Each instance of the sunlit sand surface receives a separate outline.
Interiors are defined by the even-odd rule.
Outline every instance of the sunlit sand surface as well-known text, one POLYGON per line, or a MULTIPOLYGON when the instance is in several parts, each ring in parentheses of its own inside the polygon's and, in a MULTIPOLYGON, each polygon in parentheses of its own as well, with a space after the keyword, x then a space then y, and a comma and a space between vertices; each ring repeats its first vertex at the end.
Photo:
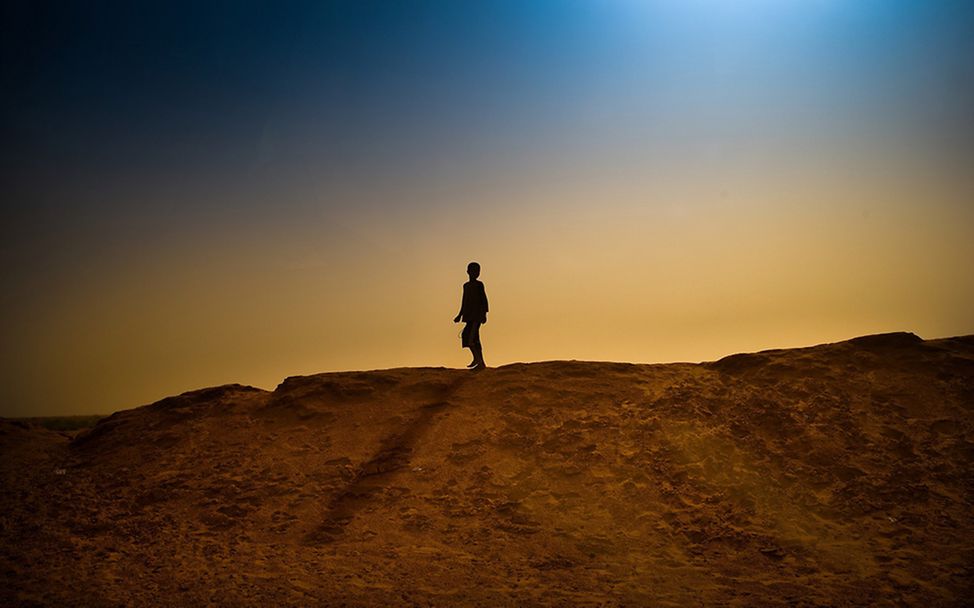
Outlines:
POLYGON ((273 392, 235 385, 204 389, 112 415, 88 430, 60 432, 5 419, 0 427, 0 604, 7 606, 781 606, 964 605, 971 600, 974 545, 971 472, 974 454, 974 337, 923 341, 910 334, 887 334, 822 346, 736 355, 712 363, 653 365, 564 361, 509 365, 479 373, 441 368, 409 368, 288 378, 273 392))

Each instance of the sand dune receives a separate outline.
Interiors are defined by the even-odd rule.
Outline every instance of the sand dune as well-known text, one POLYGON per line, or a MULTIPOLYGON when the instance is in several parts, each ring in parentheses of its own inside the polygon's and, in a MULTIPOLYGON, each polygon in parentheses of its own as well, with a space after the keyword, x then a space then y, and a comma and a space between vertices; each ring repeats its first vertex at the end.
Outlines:
POLYGON ((971 605, 974 560, 974 336, 924 341, 911 334, 886 334, 808 348, 735 355, 711 363, 650 365, 566 361, 509 365, 476 374, 442 367, 289 377, 273 392, 237 385, 207 388, 115 414, 77 435, 1 420, 0 606, 774 606, 971 605))

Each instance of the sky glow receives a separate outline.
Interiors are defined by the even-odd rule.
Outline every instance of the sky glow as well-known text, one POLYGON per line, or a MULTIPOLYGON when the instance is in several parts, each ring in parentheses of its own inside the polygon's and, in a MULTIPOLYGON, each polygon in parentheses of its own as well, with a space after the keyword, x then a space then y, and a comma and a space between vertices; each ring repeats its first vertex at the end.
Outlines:
POLYGON ((493 312, 483 335, 488 364, 566 358, 653 362, 711 359, 733 352, 819 343, 879 331, 915 331, 926 338, 974 332, 972 142, 969 111, 974 105, 974 11, 962 2, 794 0, 611 2, 328 2, 245 4, 173 3, 136 9, 126 3, 10 4, 3 21, 2 118, 2 314, 3 416, 108 412, 202 386, 238 382, 271 388, 287 375, 333 370, 465 363, 452 322, 467 261, 481 261, 493 312))

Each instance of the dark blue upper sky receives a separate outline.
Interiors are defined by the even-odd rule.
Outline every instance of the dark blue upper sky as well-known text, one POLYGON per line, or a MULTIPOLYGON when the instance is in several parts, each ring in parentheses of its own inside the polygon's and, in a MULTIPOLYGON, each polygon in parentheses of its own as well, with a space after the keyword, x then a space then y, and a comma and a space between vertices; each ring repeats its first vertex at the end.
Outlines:
POLYGON ((833 96, 851 88, 843 104, 877 105, 874 95, 907 96, 889 103, 951 103, 943 94, 970 95, 971 9, 961 2, 769 2, 765 1, 619 2, 167 2, 5 3, 3 19, 3 121, 6 167, 30 167, 43 159, 98 163, 199 161, 236 163, 253 153, 254 143, 271 129, 288 150, 321 147, 320 139, 367 147, 402 137, 483 134, 505 128, 514 133, 572 116, 579 99, 599 89, 644 105, 646 119, 666 111, 667 95, 678 97, 678 103, 734 108, 735 100, 759 108, 768 105, 761 95, 792 95, 815 102, 825 88, 833 96))
POLYGON ((154 3, 96 2, 52 6, 28 1, 5 9, 3 107, 6 150, 28 164, 35 157, 64 155, 73 161, 123 163, 141 159, 161 163, 205 150, 210 162, 233 161, 235 154, 248 155, 271 121, 290 138, 334 135, 344 145, 421 124, 485 120, 470 109, 505 111, 504 102, 524 107, 558 93, 556 86, 590 61, 599 25, 588 21, 591 11, 568 7, 546 16, 551 7, 538 2, 526 8, 513 4, 425 2, 154 3))

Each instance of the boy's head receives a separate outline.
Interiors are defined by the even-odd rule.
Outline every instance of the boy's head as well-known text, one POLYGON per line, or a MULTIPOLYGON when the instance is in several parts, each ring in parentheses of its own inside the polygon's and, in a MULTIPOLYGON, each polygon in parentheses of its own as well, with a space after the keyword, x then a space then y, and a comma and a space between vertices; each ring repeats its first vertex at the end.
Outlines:
POLYGON ((467 267, 467 273, 472 280, 478 278, 480 274, 481 269, 479 263, 475 262, 470 262, 467 267))

